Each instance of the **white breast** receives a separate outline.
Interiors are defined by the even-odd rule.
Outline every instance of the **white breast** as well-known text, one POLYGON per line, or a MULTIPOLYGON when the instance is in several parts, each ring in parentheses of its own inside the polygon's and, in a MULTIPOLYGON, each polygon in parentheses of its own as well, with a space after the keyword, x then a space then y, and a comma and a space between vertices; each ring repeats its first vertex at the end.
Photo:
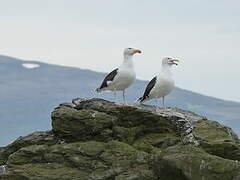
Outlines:
POLYGON ((136 74, 134 68, 132 58, 132 56, 124 60, 124 61, 120 67, 119 67, 117 75, 115 76, 113 81, 108 84, 108 88, 106 89, 113 91, 121 91, 126 89, 134 82, 136 78, 136 74))
POLYGON ((134 82, 136 78, 136 74, 134 70, 132 69, 126 68, 124 69, 119 69, 119 70, 116 76, 112 82, 108 85, 108 89, 114 91, 121 91, 126 89, 134 82))
POLYGON ((130 86, 135 80, 136 78, 136 74, 133 70, 127 69, 121 70, 121 68, 118 74, 114 80, 113 84, 116 90, 124 90, 130 86))
POLYGON ((150 93, 150 98, 159 98, 167 95, 173 90, 174 86, 174 80, 169 76, 159 76, 157 79, 157 81, 154 87, 150 93))

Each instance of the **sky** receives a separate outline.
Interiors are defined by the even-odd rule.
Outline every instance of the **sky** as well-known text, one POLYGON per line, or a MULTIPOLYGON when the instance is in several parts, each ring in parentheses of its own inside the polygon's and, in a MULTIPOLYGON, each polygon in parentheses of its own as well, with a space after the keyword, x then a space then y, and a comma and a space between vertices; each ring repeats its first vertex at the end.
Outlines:
POLYGON ((149 80, 159 72, 161 67, 161 59, 166 56, 180 58, 179 66, 172 68, 177 87, 228 100, 240 101, 240 57, 239 53, 240 41, 240 1, 236 0, 125 0, 118 1, 114 0, 43 0, 39 1, 27 0, 0 0, 0 54, 20 58, 26 60, 36 60, 48 63, 77 67, 102 72, 108 72, 122 63, 123 55, 123 49, 128 46, 143 50, 143 54, 137 54, 134 58, 135 67, 138 79, 149 80))

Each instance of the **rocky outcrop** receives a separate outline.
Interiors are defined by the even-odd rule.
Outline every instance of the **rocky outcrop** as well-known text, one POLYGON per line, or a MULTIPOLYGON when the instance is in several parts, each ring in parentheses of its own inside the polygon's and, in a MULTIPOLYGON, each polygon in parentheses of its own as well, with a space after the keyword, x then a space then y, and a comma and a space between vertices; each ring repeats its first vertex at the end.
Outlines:
POLYGON ((169 180, 173 179, 184 180, 240 180, 240 143, 237 137, 231 129, 213 121, 210 121, 203 117, 190 112, 177 109, 172 109, 160 110, 156 113, 154 107, 141 105, 127 105, 117 104, 100 99, 75 99, 72 103, 62 104, 52 112, 52 131, 46 132, 36 132, 25 137, 21 137, 11 144, 6 147, 0 149, 0 164, 3 168, 0 172, 0 179, 21 180, 71 180, 131 180, 145 179, 148 180, 169 180))

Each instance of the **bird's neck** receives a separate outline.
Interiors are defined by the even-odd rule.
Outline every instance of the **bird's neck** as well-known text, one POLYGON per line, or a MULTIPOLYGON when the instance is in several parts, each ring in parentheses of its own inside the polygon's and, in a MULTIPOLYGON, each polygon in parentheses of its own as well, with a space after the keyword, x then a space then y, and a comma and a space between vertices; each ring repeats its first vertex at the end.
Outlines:
POLYGON ((162 65, 161 72, 168 75, 172 75, 171 74, 170 68, 172 68, 168 65, 162 65))
POLYGON ((129 68, 133 68, 134 67, 133 60, 133 56, 124 56, 124 62, 123 60, 122 66, 129 68))

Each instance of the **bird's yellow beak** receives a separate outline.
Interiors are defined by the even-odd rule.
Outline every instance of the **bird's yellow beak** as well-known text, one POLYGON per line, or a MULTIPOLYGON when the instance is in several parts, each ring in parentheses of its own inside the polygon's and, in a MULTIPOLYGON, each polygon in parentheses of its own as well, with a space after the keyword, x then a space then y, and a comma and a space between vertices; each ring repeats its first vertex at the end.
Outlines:
POLYGON ((171 64, 178 65, 178 64, 176 63, 180 61, 177 59, 172 59, 171 62, 171 64))
POLYGON ((135 51, 134 49, 134 54, 137 53, 142 53, 142 51, 137 49, 135 51))

